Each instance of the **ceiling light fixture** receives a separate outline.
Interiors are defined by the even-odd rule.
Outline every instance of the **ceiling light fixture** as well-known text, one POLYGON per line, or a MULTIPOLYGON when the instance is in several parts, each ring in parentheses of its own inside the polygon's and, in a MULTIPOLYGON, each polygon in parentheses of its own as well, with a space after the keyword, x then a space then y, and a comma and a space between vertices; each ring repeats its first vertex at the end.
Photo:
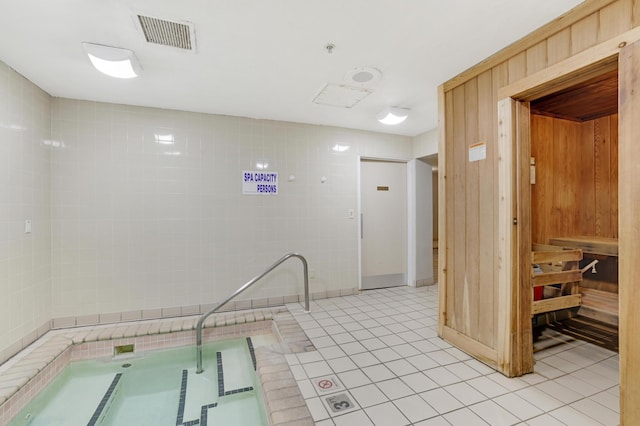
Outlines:
POLYGON ((408 116, 409 110, 401 108, 393 107, 387 107, 377 114, 376 118, 380 122, 387 125, 396 125, 401 123, 406 120, 408 116))
POLYGON ((138 76, 141 68, 133 51, 125 49, 84 42, 82 45, 90 60, 94 67, 101 72, 112 77, 126 79, 133 78, 138 76))

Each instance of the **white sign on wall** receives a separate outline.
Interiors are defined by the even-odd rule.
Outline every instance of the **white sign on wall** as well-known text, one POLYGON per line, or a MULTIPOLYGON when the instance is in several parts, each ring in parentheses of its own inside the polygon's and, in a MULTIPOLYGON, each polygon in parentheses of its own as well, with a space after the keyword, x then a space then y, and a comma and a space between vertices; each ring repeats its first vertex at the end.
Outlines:
POLYGON ((243 195, 278 195, 278 172, 252 171, 243 171, 242 180, 242 191, 243 195))
POLYGON ((486 158, 486 142, 480 142, 469 146, 469 162, 473 162, 487 159, 486 158))

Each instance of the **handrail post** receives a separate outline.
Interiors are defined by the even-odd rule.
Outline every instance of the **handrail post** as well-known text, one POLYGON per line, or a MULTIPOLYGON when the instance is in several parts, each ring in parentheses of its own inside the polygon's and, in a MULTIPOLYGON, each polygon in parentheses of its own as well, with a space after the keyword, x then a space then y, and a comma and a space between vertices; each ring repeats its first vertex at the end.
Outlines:
POLYGON ((234 298, 241 293, 250 287, 289 258, 294 257, 298 258, 303 264, 304 285, 305 299, 305 312, 310 313, 309 302, 309 291, 308 268, 308 264, 304 256, 297 253, 287 253, 268 268, 262 273, 255 277, 238 289, 226 299, 201 316, 197 323, 196 330, 196 373, 199 374, 203 372, 202 361, 202 329, 205 321, 208 317, 234 298))
POLYGON ((305 302, 305 312, 308 313, 310 312, 309 289, 308 266, 306 259, 302 256, 300 255, 295 256, 298 257, 301 261, 303 265, 304 292, 305 302))

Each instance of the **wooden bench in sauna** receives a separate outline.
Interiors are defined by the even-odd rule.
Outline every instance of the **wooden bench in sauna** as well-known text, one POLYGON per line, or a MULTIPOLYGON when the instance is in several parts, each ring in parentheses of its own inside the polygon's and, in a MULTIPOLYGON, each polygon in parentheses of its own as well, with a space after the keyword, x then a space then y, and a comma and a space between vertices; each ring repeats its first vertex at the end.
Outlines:
MULTIPOLYGON (((579 315, 612 325, 618 326, 619 318, 617 277, 614 283, 606 283, 589 279, 591 275, 587 271, 580 289, 582 296, 582 305, 579 311, 579 315)), ((560 247, 568 247, 582 250, 585 258, 591 258, 599 260, 603 263, 614 257, 617 262, 618 252, 618 240, 613 238, 586 236, 574 236, 570 237, 551 238, 549 244, 560 247)))
POLYGON ((582 258, 582 250, 577 248, 566 248, 549 245, 534 244, 532 248, 532 286, 535 293, 535 288, 540 287, 547 288, 544 299, 532 301, 532 315, 581 306, 582 302, 579 285, 582 278, 582 272, 579 268, 579 262, 582 258), (533 266, 540 267, 541 272, 535 272, 533 266), (545 287, 559 285, 561 287, 545 287))

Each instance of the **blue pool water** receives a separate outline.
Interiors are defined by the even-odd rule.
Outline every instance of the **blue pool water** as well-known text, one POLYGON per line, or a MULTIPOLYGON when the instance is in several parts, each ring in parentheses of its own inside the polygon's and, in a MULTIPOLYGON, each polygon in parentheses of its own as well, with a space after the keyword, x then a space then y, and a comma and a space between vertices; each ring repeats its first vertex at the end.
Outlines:
POLYGON ((186 347, 130 356, 120 356, 112 359, 72 362, 61 372, 59 376, 14 418, 10 425, 54 426, 89 425, 186 425, 268 425, 249 339, 236 339, 208 344, 203 347, 205 372, 195 375, 195 347, 186 347))

